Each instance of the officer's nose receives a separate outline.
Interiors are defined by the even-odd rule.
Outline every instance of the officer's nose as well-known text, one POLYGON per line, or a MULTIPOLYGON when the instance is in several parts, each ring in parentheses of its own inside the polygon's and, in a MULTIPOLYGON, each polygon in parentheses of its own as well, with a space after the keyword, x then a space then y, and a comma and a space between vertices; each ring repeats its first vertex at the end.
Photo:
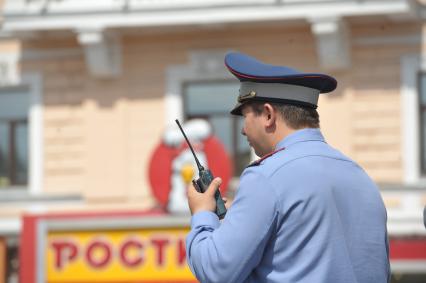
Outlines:
POLYGON ((246 136, 244 129, 244 127, 242 127, 241 130, 241 134, 245 136, 246 136))

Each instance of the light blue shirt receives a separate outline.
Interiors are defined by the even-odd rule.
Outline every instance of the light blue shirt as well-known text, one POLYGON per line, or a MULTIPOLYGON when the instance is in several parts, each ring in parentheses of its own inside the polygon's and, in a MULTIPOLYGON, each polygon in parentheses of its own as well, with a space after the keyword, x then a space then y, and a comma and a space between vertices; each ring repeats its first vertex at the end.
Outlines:
POLYGON ((200 282, 230 283, 235 282, 264 282, 295 283, 299 282, 340 283, 387 283, 390 275, 388 244, 386 225, 387 218, 386 210, 377 187, 363 170, 353 161, 328 145, 325 141, 319 129, 302 129, 288 136, 277 145, 277 149, 286 148, 261 161, 258 166, 251 166, 244 170, 235 200, 222 223, 214 213, 206 211, 196 213, 191 220, 191 231, 186 240, 187 260, 192 271, 200 282))

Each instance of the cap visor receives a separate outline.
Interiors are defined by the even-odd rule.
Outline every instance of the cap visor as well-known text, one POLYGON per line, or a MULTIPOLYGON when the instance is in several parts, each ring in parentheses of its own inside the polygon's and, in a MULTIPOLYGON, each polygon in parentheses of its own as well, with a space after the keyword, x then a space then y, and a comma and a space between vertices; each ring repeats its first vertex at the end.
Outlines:
POLYGON ((243 104, 241 103, 237 103, 236 106, 229 112, 233 115, 242 116, 242 111, 241 113, 242 108, 241 110, 243 104))

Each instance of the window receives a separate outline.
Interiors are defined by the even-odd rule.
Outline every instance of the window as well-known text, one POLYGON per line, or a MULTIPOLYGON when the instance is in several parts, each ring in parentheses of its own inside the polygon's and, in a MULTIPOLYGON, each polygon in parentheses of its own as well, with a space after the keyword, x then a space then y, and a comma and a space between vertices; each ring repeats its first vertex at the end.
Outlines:
POLYGON ((241 129, 243 125, 243 121, 242 117, 233 116, 228 112, 235 106, 240 82, 216 81, 214 82, 205 82, 187 83, 184 87, 184 108, 186 119, 201 118, 208 120, 212 126, 214 133, 222 142, 234 162, 234 175, 239 176, 246 166, 249 164, 251 155, 249 146, 245 137, 241 135, 241 129))
POLYGON ((0 93, 0 188, 7 188, 17 186, 27 185, 28 181, 28 113, 29 102, 27 91, 17 88, 3 89, 0 93))
POLYGON ((420 161, 421 165, 421 175, 426 175, 426 73, 420 73, 419 78, 419 114, 420 136, 420 147, 421 157, 420 161))
POLYGON ((19 248, 15 245, 7 247, 7 251, 6 260, 7 258, 6 265, 6 279, 5 283, 18 283, 19 277, 19 248))

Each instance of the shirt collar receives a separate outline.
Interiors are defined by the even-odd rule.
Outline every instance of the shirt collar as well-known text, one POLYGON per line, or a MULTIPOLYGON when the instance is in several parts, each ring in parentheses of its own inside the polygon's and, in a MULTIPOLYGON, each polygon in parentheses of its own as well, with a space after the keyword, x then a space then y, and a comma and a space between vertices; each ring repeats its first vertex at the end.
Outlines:
POLYGON ((304 129, 298 130, 284 138, 276 145, 275 150, 277 150, 281 148, 286 148, 294 144, 299 142, 312 141, 320 141, 325 142, 325 140, 319 128, 306 128, 304 129))

